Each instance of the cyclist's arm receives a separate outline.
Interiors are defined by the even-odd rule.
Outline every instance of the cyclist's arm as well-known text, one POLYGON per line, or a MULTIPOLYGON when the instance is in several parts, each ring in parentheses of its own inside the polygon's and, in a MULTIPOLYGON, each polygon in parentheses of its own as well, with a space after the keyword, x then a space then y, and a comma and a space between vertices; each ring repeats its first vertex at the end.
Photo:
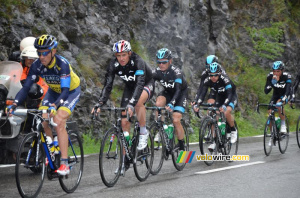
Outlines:
POLYGON ((115 60, 112 60, 108 67, 105 75, 105 79, 104 86, 101 93, 99 100, 100 103, 105 104, 107 101, 110 94, 112 90, 114 80, 115 76, 115 74, 114 70, 115 66, 114 67, 115 60))
POLYGON ((232 100, 233 94, 233 86, 230 80, 227 78, 227 83, 225 83, 225 89, 227 97, 225 100, 224 105, 227 106, 228 106, 231 100, 232 100))
POLYGON ((282 101, 286 102, 288 101, 286 101, 289 95, 290 95, 291 87, 291 75, 289 74, 287 75, 288 77, 286 81, 286 89, 285 94, 282 99, 282 101))
POLYGON ((204 81, 208 75, 206 71, 206 69, 202 74, 200 79, 200 83, 197 93, 195 97, 195 100, 193 101, 197 102, 198 101, 202 91, 203 91, 203 87, 204 81))
POLYGON ((199 95, 199 99, 195 102, 197 103, 198 103, 198 104, 203 102, 209 86, 209 77, 205 79, 203 83, 202 92, 201 90, 201 95, 199 95))
POLYGON ((293 98, 295 94, 296 94, 300 80, 300 72, 299 72, 296 78, 291 90, 293 92, 291 93, 293 96, 293 98))
POLYGON ((271 82, 272 77, 273 76, 269 74, 267 78, 267 79, 264 91, 265 93, 266 94, 267 94, 271 91, 273 86, 271 82))

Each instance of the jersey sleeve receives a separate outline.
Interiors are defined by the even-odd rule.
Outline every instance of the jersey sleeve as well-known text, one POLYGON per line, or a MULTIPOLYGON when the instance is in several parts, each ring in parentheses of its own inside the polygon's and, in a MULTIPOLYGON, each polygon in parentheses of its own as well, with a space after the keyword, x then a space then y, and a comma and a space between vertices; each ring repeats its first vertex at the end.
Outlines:
POLYGON ((298 72, 298 74, 292 87, 291 92, 292 97, 295 98, 295 95, 297 91, 300 80, 300 72, 298 72))
POLYGON ((202 84, 203 84, 202 86, 202 90, 199 96, 199 100, 198 98, 196 102, 199 104, 203 102, 206 94, 208 90, 210 82, 209 77, 208 77, 206 78, 205 78, 202 84))
POLYGON ((203 87, 204 81, 208 76, 208 74, 206 70, 202 72, 200 79, 200 84, 198 88, 197 93, 194 100, 196 102, 198 101, 201 94, 203 90, 203 87))
POLYGON ((180 96, 181 91, 182 87, 183 79, 183 75, 179 68, 175 68, 177 69, 174 69, 175 75, 175 92, 170 102, 173 106, 174 106, 177 101, 177 100, 180 96))
POLYGON ((109 96, 112 90, 112 88, 115 76, 115 68, 114 64, 115 60, 112 60, 107 68, 106 74, 105 75, 105 79, 104 86, 101 93, 99 100, 99 102, 103 103, 103 104, 107 102, 109 96))
POLYGON ((233 94, 233 87, 232 82, 228 79, 230 78, 225 77, 224 79, 225 85, 225 89, 227 97, 224 102, 224 105, 227 106, 228 106, 231 100, 232 100, 233 94))
POLYGON ((271 82, 273 75, 271 74, 270 73, 267 77, 267 78, 264 90, 265 94, 267 94, 272 90, 273 86, 271 82))

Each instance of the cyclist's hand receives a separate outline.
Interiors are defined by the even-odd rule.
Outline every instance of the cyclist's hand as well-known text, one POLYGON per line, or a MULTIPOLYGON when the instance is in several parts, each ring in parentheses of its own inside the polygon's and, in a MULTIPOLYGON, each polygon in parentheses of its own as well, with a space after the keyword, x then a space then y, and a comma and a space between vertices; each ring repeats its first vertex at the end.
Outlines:
POLYGON ((99 103, 95 105, 91 112, 91 114, 94 114, 94 111, 96 116, 99 112, 100 114, 101 109, 99 108, 104 105, 102 104, 104 103, 100 102, 99 103))
POLYGON ((199 108, 197 104, 192 104, 192 109, 193 107, 194 112, 199 112, 199 108))
POLYGON ((166 110, 167 110, 171 112, 174 110, 174 106, 173 105, 169 103, 170 104, 167 104, 166 108, 165 106, 166 110))
POLYGON ((7 106, 6 111, 6 115, 7 113, 12 114, 12 112, 16 109, 17 105, 18 104, 14 103, 11 105, 7 106))
POLYGON ((55 116, 57 112, 55 106, 51 106, 47 109, 50 111, 50 117, 54 117, 55 116))
POLYGON ((134 113, 134 107, 132 105, 128 104, 126 108, 127 112, 130 118, 131 117, 132 117, 134 113))
POLYGON ((221 105, 223 106, 218 109, 222 112, 226 112, 227 108, 226 105, 221 105))
POLYGON ((283 104, 283 102, 279 101, 281 102, 277 102, 276 105, 276 107, 281 107, 283 104))

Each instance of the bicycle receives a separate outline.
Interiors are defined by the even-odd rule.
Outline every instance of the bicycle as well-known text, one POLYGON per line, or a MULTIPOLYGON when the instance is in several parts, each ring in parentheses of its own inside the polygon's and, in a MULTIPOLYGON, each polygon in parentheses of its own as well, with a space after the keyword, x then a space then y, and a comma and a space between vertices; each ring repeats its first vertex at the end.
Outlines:
MULTIPOLYGON (((130 141, 126 141, 122 128, 121 123, 121 112, 126 110, 126 108, 104 107, 98 107, 102 110, 106 110, 114 112, 115 122, 109 130, 107 130, 102 140, 101 145, 99 156, 99 167, 101 178, 104 184, 108 187, 113 187, 118 180, 120 175, 125 176, 125 172, 129 167, 132 162, 134 170, 136 176, 139 181, 145 181, 148 177, 150 173, 151 168, 153 161, 153 140, 150 133, 148 140, 148 146, 144 149, 139 151, 137 148, 139 141, 139 125, 137 120, 135 123, 132 137, 130 141)), ((94 114, 94 120, 95 118, 95 112, 94 114)))
MULTIPOLYGON (((175 167, 178 171, 182 171, 185 167, 186 163, 178 161, 178 158, 181 152, 180 152, 177 138, 175 138, 175 132, 176 128, 173 132, 172 138, 169 138, 163 127, 165 123, 162 118, 162 111, 166 109, 163 107, 146 107, 147 110, 157 111, 158 113, 157 120, 153 120, 155 121, 150 125, 150 132, 154 138, 157 134, 160 141, 154 142, 154 155, 155 159, 153 162, 152 168, 150 173, 154 175, 158 174, 162 167, 164 159, 167 160, 170 154, 172 155, 172 160, 175 167)), ((185 124, 183 120, 181 120, 181 123, 183 127, 185 135, 185 151, 189 151, 189 136, 185 124)))
MULTIPOLYGON (((67 193, 71 193, 75 191, 79 184, 82 176, 84 159, 83 149, 81 140, 77 132, 67 129, 68 135, 68 162, 70 170, 70 174, 65 176, 60 176, 54 171, 59 168, 60 162, 60 154, 55 154, 50 151, 50 147, 46 142, 46 135, 42 126, 42 122, 50 120, 42 117, 42 113, 48 113, 48 119, 49 117, 50 111, 46 110, 28 109, 17 109, 12 113, 17 116, 26 116, 30 114, 34 115, 32 127, 32 132, 26 135, 20 145, 16 158, 15 174, 16 182, 19 193, 22 197, 37 197, 41 190, 44 180, 46 171, 48 179, 51 180, 57 177, 63 190, 67 193), (46 166, 46 158, 48 162, 46 166)), ((50 122, 50 126, 57 126, 51 119, 50 122)))
MULTIPOLYGON (((202 155, 217 155, 219 152, 223 155, 237 155, 238 149, 239 137, 239 133, 237 133, 237 140, 235 143, 231 143, 231 137, 227 137, 227 134, 231 133, 230 127, 227 121, 226 122, 225 132, 226 133, 222 134, 220 129, 218 123, 217 117, 220 117, 222 121, 226 120, 223 112, 219 112, 219 108, 215 107, 208 103, 203 103, 198 106, 204 110, 208 110, 207 115, 203 119, 200 124, 199 137, 199 145, 200 151, 202 155), (209 149, 209 146, 215 142, 216 146, 215 150, 209 149)), ((208 160, 204 163, 209 166, 213 164, 214 160, 208 160)), ((234 125, 237 131, 239 130, 236 123, 234 120, 234 125)), ((200 119, 201 117, 199 113, 200 112, 196 112, 196 114, 200 119)))
POLYGON ((289 126, 287 117, 283 114, 283 110, 284 106, 282 104, 281 107, 281 111, 280 113, 285 116, 285 120, 287 131, 286 133, 282 133, 280 132, 280 128, 277 127, 275 121, 275 114, 278 110, 275 103, 274 105, 272 101, 270 104, 261 104, 257 101, 257 112, 260 113, 259 111, 259 107, 262 106, 267 106, 270 110, 271 108, 271 112, 268 117, 265 125, 264 134, 264 151, 267 157, 268 156, 269 156, 271 152, 273 144, 274 145, 276 145, 276 141, 278 142, 280 153, 284 154, 287 148, 289 139, 289 126))
MULTIPOLYGON (((296 137, 298 146, 300 149, 300 116, 299 116, 297 121, 296 130, 296 137)), ((295 100, 294 104, 295 103, 298 103, 299 105, 300 101, 300 100, 295 100)), ((293 105, 291 103, 291 108, 294 109, 293 105)))

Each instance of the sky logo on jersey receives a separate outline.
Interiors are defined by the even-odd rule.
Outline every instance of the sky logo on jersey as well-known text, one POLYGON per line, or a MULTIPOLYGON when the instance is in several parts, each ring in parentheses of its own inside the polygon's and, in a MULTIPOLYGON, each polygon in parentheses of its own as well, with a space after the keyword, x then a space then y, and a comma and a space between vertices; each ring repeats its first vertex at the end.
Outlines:
POLYGON ((181 151, 177 159, 176 163, 191 163, 196 151, 181 151))
POLYGON ((274 85, 274 87, 279 88, 285 88, 285 85, 287 84, 278 84, 278 83, 274 85))
POLYGON ((167 82, 161 82, 162 86, 168 88, 174 88, 175 84, 176 83, 172 83, 168 84, 167 82))
POLYGON ((125 76, 121 76, 119 77, 126 81, 135 81, 135 76, 128 76, 127 78, 127 75, 123 75, 125 76))

